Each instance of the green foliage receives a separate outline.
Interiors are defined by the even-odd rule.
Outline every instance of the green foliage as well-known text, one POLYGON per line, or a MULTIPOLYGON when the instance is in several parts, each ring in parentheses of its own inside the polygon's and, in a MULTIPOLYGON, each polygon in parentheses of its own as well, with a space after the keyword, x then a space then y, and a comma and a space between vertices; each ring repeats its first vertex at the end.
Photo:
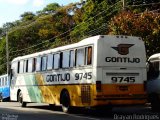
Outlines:
POLYGON ((6 61, 6 42, 3 36, 0 40, 0 73, 1 75, 7 72, 5 72, 6 70, 6 64, 7 66, 6 61))
POLYGON ((99 34, 106 34, 107 30, 107 24, 112 17, 117 14, 119 10, 121 5, 119 4, 118 0, 110 1, 102 0, 98 1, 92 0, 88 0, 86 4, 85 5, 81 10, 83 13, 80 21, 82 22, 77 25, 71 33, 72 40, 73 39, 75 39, 80 38, 86 36, 91 36, 99 34), (97 29, 98 28, 100 29, 97 29))
POLYGON ((149 56, 160 51, 160 44, 159 39, 160 41, 160 14, 155 13, 151 12, 147 12, 147 11, 141 14, 139 14, 135 15, 134 13, 130 12, 123 11, 123 12, 116 16, 111 20, 109 28, 110 28, 110 34, 128 35, 137 36, 142 37, 146 44, 147 55, 149 56))
POLYGON ((138 36, 142 37, 146 44, 147 54, 148 56, 152 54, 160 51, 160 37, 160 18, 159 14, 154 14, 154 12, 148 12, 146 11, 157 10, 158 13, 160 2, 159 4, 160 0, 151 0, 153 1, 145 0, 129 0, 125 0, 125 6, 123 10, 122 4, 122 0, 86 0, 86 4, 81 0, 82 4, 76 3, 72 3, 66 6, 61 6, 56 3, 51 3, 35 14, 31 12, 25 12, 21 15, 21 19, 11 22, 4 24, 2 28, 0 28, 0 33, 3 37, 0 41, 0 58, 4 58, 0 60, 0 74, 5 73, 6 69, 6 64, 5 35, 6 31, 8 31, 9 49, 9 59, 11 62, 13 58, 24 55, 45 50, 56 47, 61 46, 80 41, 84 38, 95 35, 102 34, 114 34, 131 35, 138 36), (82 7, 77 7, 77 5, 82 5, 82 7))
POLYGON ((22 21, 34 20, 35 16, 35 14, 31 12, 26 12, 21 15, 22 21))
POLYGON ((52 4, 48 4, 44 9, 43 7, 43 10, 37 12, 37 14, 41 15, 45 14, 56 13, 56 12, 60 7, 61 6, 57 3, 50 3, 52 4))

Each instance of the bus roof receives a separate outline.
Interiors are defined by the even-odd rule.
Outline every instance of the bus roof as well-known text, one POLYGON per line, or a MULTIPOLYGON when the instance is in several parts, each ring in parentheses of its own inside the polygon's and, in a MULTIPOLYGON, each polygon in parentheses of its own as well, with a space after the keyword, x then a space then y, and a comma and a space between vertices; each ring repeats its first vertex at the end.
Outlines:
POLYGON ((120 38, 118 39, 126 37, 124 38, 133 38, 133 37, 138 39, 142 39, 141 38, 133 36, 129 36, 115 35, 98 35, 96 36, 91 37, 81 40, 80 42, 64 46, 51 49, 40 52, 38 52, 31 54, 23 56, 20 56, 13 59, 12 62, 19 60, 30 58, 44 55, 55 52, 59 52, 65 50, 79 47, 89 45, 96 44, 97 42, 100 38, 104 38, 105 37, 109 39, 110 38, 115 39, 120 38))
POLYGON ((150 59, 148 60, 156 58, 160 58, 160 53, 157 53, 152 55, 148 58, 150 59))
POLYGON ((4 75, 0 75, 0 78, 8 76, 8 74, 2 74, 4 75))

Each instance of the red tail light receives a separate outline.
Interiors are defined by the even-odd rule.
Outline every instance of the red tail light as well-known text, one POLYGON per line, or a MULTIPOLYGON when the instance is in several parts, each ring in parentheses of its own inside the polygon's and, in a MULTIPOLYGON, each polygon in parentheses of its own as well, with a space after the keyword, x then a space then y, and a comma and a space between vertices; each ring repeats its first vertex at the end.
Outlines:
POLYGON ((101 85, 101 81, 96 81, 96 88, 97 92, 101 92, 102 88, 101 85))
POLYGON ((144 91, 146 91, 146 87, 147 83, 148 82, 144 81, 144 91))

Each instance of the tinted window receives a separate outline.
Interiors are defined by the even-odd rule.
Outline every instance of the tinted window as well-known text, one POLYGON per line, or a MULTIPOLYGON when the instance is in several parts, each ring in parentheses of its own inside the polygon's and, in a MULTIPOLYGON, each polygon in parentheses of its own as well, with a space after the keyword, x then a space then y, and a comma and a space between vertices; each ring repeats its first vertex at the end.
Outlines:
POLYGON ((28 72, 28 60, 24 60, 24 72, 28 72))
POLYGON ((20 71, 20 62, 18 60, 17 65, 17 73, 21 72, 20 71))
POLYGON ((77 49, 76 60, 77 60, 76 63, 77 68, 79 66, 83 66, 84 64, 85 53, 85 49, 84 48, 82 49, 77 49))
POLYGON ((53 68, 53 54, 48 54, 47 61, 47 69, 49 70, 53 68))
POLYGON ((46 67, 47 63, 47 57, 45 56, 46 57, 42 57, 42 71, 46 70, 47 66, 46 67))
POLYGON ((70 67, 74 67, 74 64, 75 54, 74 50, 71 50, 70 53, 70 67))
POLYGON ((23 73, 23 68, 24 70, 23 66, 24 68, 24 61, 22 60, 21 59, 20 64, 19 73, 23 73))
POLYGON ((36 69, 36 58, 33 58, 33 63, 32 67, 33 65, 32 71, 33 73, 36 69))
POLYGON ((54 69, 58 69, 59 68, 59 64, 60 56, 59 54, 55 54, 54 57, 54 69))
POLYGON ((6 76, 5 78, 5 83, 6 87, 8 85, 8 81, 6 76))
POLYGON ((0 79, 2 80, 1 83, 2 81, 2 86, 4 86, 4 78, 0 79))
POLYGON ((69 51, 65 51, 64 50, 63 55, 62 59, 63 57, 62 62, 62 67, 64 68, 68 68, 69 66, 69 51))
POLYGON ((30 58, 28 61, 28 72, 32 72, 33 68, 33 63, 32 65, 33 59, 34 58, 30 58))
POLYGON ((37 57, 36 70, 37 71, 41 71, 41 57, 37 57))
POLYGON ((86 50, 86 65, 91 65, 92 63, 92 47, 88 47, 86 50))

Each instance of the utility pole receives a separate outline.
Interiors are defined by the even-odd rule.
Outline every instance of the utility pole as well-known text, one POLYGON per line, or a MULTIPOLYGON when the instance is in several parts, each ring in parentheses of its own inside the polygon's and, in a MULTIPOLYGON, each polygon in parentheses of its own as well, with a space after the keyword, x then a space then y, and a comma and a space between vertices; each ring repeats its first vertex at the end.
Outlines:
POLYGON ((6 53, 7 65, 7 75, 9 72, 9 55, 8 42, 8 32, 6 32, 6 53))
POLYGON ((125 0, 122 0, 123 7, 123 11, 125 8, 125 0))

